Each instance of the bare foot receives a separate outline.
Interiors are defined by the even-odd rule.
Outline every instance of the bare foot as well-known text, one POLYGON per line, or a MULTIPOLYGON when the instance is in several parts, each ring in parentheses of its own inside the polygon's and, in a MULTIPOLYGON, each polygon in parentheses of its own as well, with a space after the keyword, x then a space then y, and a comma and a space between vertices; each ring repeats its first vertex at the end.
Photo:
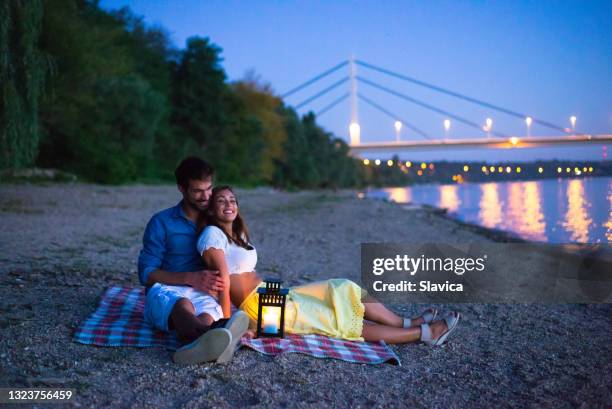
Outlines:
MULTIPOLYGON (((411 322, 410 326, 413 327, 420 326, 420 325, 425 323, 424 314, 420 316, 415 318, 411 318, 411 322)), ((432 308, 427 308, 424 313, 428 312, 432 314, 433 314, 435 310, 432 308)))
MULTIPOLYGON (((432 339, 433 341, 437 340, 446 333, 449 329, 445 319, 441 319, 429 324, 431 332, 432 339)), ((456 311, 451 314, 455 319, 455 326, 461 315, 456 311)))
POLYGON ((429 323, 432 335, 432 340, 436 340, 441 336, 447 331, 448 327, 445 321, 446 320, 440 320, 434 322, 430 324, 429 323))

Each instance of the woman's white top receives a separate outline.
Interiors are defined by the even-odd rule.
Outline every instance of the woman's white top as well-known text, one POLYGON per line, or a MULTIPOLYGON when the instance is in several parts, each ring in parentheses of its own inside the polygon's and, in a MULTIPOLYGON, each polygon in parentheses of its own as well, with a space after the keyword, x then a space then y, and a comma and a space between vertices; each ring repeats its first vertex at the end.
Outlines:
POLYGON ((215 226, 207 226, 202 232, 197 243, 197 249, 201 256, 209 247, 222 250, 225 254, 226 261, 230 274, 237 274, 247 272, 255 271, 255 267, 257 262, 257 253, 255 247, 249 244, 252 249, 248 250, 233 243, 230 243, 224 232, 219 228, 215 226))

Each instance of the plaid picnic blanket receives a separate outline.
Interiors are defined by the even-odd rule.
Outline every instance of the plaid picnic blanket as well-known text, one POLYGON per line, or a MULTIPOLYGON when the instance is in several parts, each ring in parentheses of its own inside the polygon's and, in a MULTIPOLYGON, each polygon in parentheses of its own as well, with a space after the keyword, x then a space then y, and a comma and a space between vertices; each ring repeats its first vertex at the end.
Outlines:
MULTIPOLYGON (((156 329, 144 321, 144 307, 145 301, 144 288, 114 287, 108 289, 103 296, 97 309, 74 333, 74 340, 83 344, 105 346, 162 347, 175 351, 179 345, 175 333, 167 333, 156 329)), ((401 364, 397 355, 384 343, 356 342, 330 338, 319 335, 289 335, 282 339, 274 338, 252 338, 242 337, 240 346, 245 346, 267 355, 274 355, 291 352, 301 353, 319 358, 333 358, 351 362, 373 364, 386 362, 399 365, 401 364)))

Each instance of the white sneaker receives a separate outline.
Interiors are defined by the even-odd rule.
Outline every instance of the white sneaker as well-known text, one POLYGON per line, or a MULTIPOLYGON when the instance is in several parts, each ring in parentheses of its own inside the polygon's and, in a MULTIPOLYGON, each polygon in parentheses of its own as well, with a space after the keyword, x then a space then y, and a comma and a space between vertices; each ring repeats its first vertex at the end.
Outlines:
POLYGON ((218 363, 225 363, 231 361, 240 339, 248 329, 249 323, 249 319, 247 314, 240 310, 235 312, 229 320, 224 326, 224 328, 230 331, 232 336, 232 340, 228 347, 223 352, 216 361, 218 363))
POLYGON ((227 328, 216 328, 207 331, 194 341, 178 349, 173 356, 173 362, 180 364, 197 364, 197 363, 213 361, 220 357, 232 343, 232 334, 227 328))

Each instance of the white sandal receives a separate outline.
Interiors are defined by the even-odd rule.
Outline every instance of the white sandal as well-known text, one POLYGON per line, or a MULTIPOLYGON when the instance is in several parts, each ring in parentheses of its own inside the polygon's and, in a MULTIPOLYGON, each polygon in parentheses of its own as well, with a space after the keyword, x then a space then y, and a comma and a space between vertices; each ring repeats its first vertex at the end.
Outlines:
POLYGON ((438 314, 438 310, 433 308, 428 308, 430 309, 425 310, 425 312, 419 316, 412 318, 413 319, 407 318, 403 318, 403 328, 410 328, 412 325, 412 321, 420 317, 422 317, 424 321, 425 324, 429 324, 431 322, 436 318, 438 314))
POLYGON ((434 340, 432 337, 431 329, 429 324, 421 324, 421 341, 427 345, 432 346, 439 346, 444 344, 449 335, 456 329, 461 316, 461 314, 457 312, 453 312, 443 318, 447 325, 447 329, 441 336, 434 340))

